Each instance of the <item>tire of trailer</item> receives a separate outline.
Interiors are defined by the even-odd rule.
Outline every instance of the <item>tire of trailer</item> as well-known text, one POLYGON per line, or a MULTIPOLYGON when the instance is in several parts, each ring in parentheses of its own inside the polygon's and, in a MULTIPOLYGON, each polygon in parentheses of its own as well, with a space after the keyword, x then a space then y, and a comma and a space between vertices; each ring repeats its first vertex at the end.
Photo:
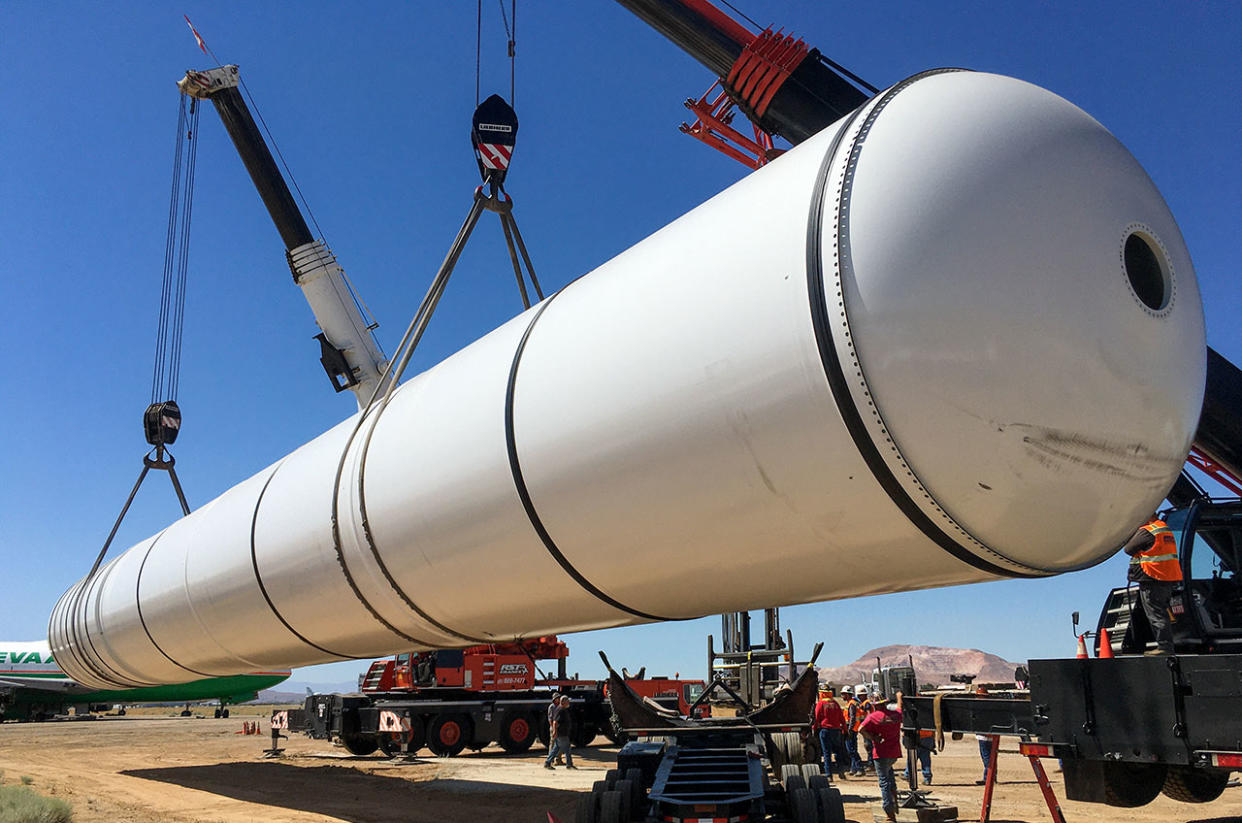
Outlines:
POLYGON ((1122 808, 1136 808, 1151 802, 1162 791, 1167 775, 1167 765, 1159 763, 1151 764, 1108 761, 1104 763, 1102 771, 1105 793, 1105 804, 1122 808))
POLYGON ((386 756, 392 758, 401 754, 402 748, 401 733, 382 732, 377 735, 379 750, 386 756))
POLYGON ((222 717, 226 719, 230 717, 230 710, 227 708, 223 708, 222 711, 222 717))
POLYGON ((432 753, 439 757, 452 757, 461 753, 473 736, 472 724, 467 716, 458 714, 442 714, 433 717, 429 726, 427 744, 432 753))
POLYGON ((606 792, 600 796, 600 804, 599 823, 627 823, 630 819, 630 796, 628 791, 613 790, 606 792))
POLYGON ((804 761, 802 740, 800 735, 794 731, 775 734, 776 744, 782 758, 782 764, 801 765, 804 761))
POLYGON ((593 792, 579 797, 576 808, 574 819, 575 823, 598 823, 600 815, 600 793, 593 792))
POLYGON ((1223 792, 1229 780, 1230 772, 1225 770, 1204 769, 1178 765, 1170 765, 1161 792, 1174 800, 1189 803, 1206 803, 1217 799, 1223 792))
POLYGON ((516 754, 524 752, 530 749, 536 737, 535 717, 525 714, 516 714, 508 717, 503 723, 499 736, 499 744, 507 753, 516 754))
POLYGON ((379 745, 378 739, 373 735, 348 735, 341 738, 342 743, 347 750, 352 754, 356 756, 367 756, 375 752, 379 745))
POLYGON ((802 776, 800 766, 793 764, 786 763, 780 767, 779 772, 781 782, 785 787, 787 791, 791 791, 795 788, 800 787, 806 787, 806 783, 802 776), (795 781, 791 784, 790 780, 795 781))
POLYGON ((790 817, 794 823, 819 823, 819 813, 816 799, 809 789, 802 787, 788 793, 788 801, 790 817))
POLYGON ((845 823, 846 819, 843 800, 839 790, 835 788, 820 788, 814 792, 818 801, 819 817, 819 823, 845 823))
POLYGON ((607 790, 613 790, 616 783, 620 778, 620 774, 618 769, 608 769, 605 774, 605 782, 607 790))
POLYGON ((821 773, 817 773, 807 780, 807 786, 813 792, 817 792, 822 789, 829 789, 833 788, 831 782, 827 776, 821 773))
POLYGON ((646 795, 642 771, 638 768, 628 768, 623 774, 623 780, 627 781, 632 785, 631 806, 631 810, 636 812, 642 808, 644 804, 646 795))
POLYGON ((550 748, 551 739, 550 736, 550 724, 545 714, 537 719, 537 738, 545 748, 550 748))

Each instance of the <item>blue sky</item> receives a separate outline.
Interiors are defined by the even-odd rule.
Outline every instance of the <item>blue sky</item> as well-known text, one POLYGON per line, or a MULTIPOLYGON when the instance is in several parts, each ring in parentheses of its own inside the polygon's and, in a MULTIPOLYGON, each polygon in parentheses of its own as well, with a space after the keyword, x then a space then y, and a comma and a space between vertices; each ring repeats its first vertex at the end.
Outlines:
MULTIPOLYGON (((188 13, 220 59, 238 64, 333 249, 381 323, 380 339, 391 352, 463 216, 478 175, 466 138, 475 101, 474 3, 62 3, 17 0, 0 10, 0 278, 8 303, 0 338, 7 364, 0 418, 7 442, 0 454, 0 558, 4 572, 0 637, 42 638, 48 611, 63 589, 87 571, 139 469, 145 447, 139 420, 149 395, 179 79, 187 68, 209 68, 180 16, 188 13)), ((1087 110, 1120 138, 1150 173, 1180 222, 1201 281, 1211 345, 1242 363, 1236 236, 1242 221, 1242 109, 1238 97, 1242 15, 1229 3, 753 3, 741 5, 753 18, 791 30, 879 87, 932 67, 958 66, 1013 75, 1051 89, 1087 110)), ((683 101, 711 85, 709 73, 613 2, 519 2, 516 110, 522 123, 509 188, 540 278, 550 291, 607 259, 742 177, 745 168, 678 133, 683 101)), ((186 424, 174 451, 191 505, 200 505, 352 413, 353 395, 333 396, 317 360, 316 327, 284 264, 282 245, 215 115, 208 109, 202 119, 180 397, 186 424)), ((1092 623, 1108 587, 1124 579, 1124 561, 1116 557, 1097 568, 1052 580, 999 583, 790 608, 782 614, 800 646, 826 641, 825 662, 842 664, 874 646, 903 642, 983 648, 1014 660, 1072 652, 1068 613, 1077 608, 1092 623)), ((521 310, 497 224, 485 217, 411 368, 425 369, 521 310)), ((571 636, 571 671, 599 672, 595 649, 606 649, 618 665, 702 676, 706 633, 720 631, 716 618, 571 636)), ((155 475, 143 490, 114 547, 118 551, 164 526, 178 511, 165 477, 155 475)), ((485 2, 483 95, 509 88, 499 8, 485 2)), ((303 680, 347 680, 359 663, 299 672, 303 680)))

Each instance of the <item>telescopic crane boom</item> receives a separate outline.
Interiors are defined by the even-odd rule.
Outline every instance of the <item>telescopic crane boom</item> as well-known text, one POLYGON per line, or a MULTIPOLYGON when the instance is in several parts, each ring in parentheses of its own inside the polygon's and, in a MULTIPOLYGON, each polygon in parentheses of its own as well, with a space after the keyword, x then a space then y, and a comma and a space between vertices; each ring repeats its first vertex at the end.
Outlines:
POLYGON ((380 383, 387 362, 372 333, 374 326, 365 321, 342 270, 325 241, 314 239, 239 90, 239 74, 237 65, 227 65, 205 71, 189 71, 177 85, 184 95, 213 102, 285 245, 287 260, 295 282, 302 290, 320 328, 321 361, 336 391, 350 390, 356 395, 360 408, 365 406, 380 383))

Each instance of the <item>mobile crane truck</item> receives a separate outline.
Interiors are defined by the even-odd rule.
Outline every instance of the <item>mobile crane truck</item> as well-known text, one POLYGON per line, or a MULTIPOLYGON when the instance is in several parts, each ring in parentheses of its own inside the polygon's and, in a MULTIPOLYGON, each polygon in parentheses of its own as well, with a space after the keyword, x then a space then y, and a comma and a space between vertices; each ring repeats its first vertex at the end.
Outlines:
MULTIPOLYGON (((614 724, 607 696, 609 688, 604 682, 567 677, 565 667, 569 647, 553 635, 521 642, 402 654, 372 663, 356 694, 316 694, 306 697, 304 726, 297 727, 315 739, 337 739, 354 755, 368 755, 379 749, 389 756, 415 753, 425 747, 438 756, 455 756, 468 748, 477 751, 494 742, 514 755, 528 750, 536 739, 548 743, 547 709, 554 692, 569 696, 574 717, 572 742, 575 747, 587 746, 600 734, 618 743, 623 735, 614 724), (553 677, 538 677, 539 660, 556 660, 559 672, 553 677)), ((630 691, 678 713, 706 716, 709 708, 695 705, 704 689, 703 681, 643 676, 622 679, 630 691)))

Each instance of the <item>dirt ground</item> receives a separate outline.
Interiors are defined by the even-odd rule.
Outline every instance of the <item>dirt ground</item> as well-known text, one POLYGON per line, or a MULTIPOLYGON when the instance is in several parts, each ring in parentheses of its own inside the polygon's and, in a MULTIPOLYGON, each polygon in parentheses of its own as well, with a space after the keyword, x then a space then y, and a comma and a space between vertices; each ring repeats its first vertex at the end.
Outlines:
MULTIPOLYGON (((546 823, 549 810, 565 823, 571 823, 577 796, 615 764, 615 747, 593 746, 574 753, 580 770, 543 770, 540 748, 517 758, 494 748, 449 759, 426 758, 403 764, 377 756, 356 758, 341 749, 294 734, 281 760, 263 760, 260 755, 271 738, 238 734, 246 718, 183 718, 146 716, 0 726, 0 770, 7 785, 31 777, 33 789, 71 802, 77 823, 241 821, 349 821, 353 823, 428 823, 524 821, 546 823)), ((1242 789, 1231 786, 1219 801, 1201 806, 1181 804, 1162 797, 1142 809, 1122 810, 1061 800, 1067 820, 1127 823, 1194 821, 1202 823, 1242 819, 1242 789)), ((934 799, 958 806, 962 820, 978 819, 982 789, 974 784, 982 771, 975 742, 971 739, 952 743, 934 759, 934 799)), ((1048 821, 1049 816, 1028 762, 1016 754, 1001 754, 992 821, 1048 821)), ((878 790, 873 777, 841 783, 848 817, 858 823, 871 823, 878 790)), ((1063 797, 1058 774, 1053 773, 1054 790, 1063 797)))

